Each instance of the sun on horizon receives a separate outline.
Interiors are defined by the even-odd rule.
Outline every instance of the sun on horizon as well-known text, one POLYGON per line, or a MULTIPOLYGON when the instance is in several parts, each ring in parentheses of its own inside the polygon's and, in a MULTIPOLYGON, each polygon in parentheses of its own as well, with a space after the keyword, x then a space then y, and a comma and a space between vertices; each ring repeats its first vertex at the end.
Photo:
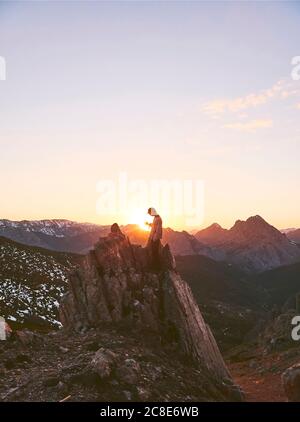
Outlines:
POLYGON ((138 225, 141 230, 146 231, 150 231, 150 226, 149 226, 145 223, 151 223, 152 221, 151 217, 148 215, 138 211, 135 211, 130 218, 130 223, 138 225))

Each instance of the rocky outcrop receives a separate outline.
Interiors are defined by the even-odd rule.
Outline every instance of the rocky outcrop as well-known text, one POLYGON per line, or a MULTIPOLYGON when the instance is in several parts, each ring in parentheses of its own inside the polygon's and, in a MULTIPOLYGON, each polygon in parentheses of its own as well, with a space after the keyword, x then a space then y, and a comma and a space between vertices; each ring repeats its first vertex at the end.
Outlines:
POLYGON ((287 369, 282 375, 282 383, 289 402, 300 402, 300 364, 297 364, 287 369))
POLYGON ((211 379, 215 380, 215 385, 224 392, 228 399, 240 400, 242 396, 233 384, 230 376, 211 331, 204 321, 190 289, 186 282, 179 275, 175 269, 174 260, 167 245, 160 249, 161 272, 154 272, 151 268, 151 257, 147 248, 132 244, 121 232, 113 231, 108 237, 100 238, 94 249, 86 257, 82 266, 71 275, 69 291, 64 298, 60 307, 60 313, 61 321, 65 329, 83 331, 89 328, 105 326, 109 323, 134 331, 139 330, 156 338, 158 347, 162 347, 166 344, 171 345, 180 353, 186 356, 196 368, 209 375, 211 379))

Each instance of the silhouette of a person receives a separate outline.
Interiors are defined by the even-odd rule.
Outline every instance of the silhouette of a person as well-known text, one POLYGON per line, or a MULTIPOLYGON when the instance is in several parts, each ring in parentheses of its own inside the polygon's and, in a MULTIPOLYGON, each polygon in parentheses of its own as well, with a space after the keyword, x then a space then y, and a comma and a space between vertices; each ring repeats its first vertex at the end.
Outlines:
POLYGON ((160 261, 159 256, 160 242, 162 238, 162 220, 161 218, 156 211, 155 208, 152 207, 148 209, 148 213, 149 215, 154 217, 153 222, 151 223, 147 223, 151 228, 151 229, 148 241, 148 247, 150 248, 153 262, 153 267, 156 271, 160 269, 160 261))

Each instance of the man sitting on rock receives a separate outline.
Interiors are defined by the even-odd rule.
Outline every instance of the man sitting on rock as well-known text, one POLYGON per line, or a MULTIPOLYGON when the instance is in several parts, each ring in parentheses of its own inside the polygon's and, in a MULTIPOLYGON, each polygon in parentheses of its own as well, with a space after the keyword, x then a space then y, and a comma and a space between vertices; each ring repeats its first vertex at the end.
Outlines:
POLYGON ((151 228, 151 229, 148 241, 148 246, 150 249, 152 257, 153 267, 154 270, 159 270, 160 268, 160 262, 159 253, 160 245, 161 247, 160 241, 162 237, 162 220, 161 218, 156 211, 155 208, 152 207, 148 209, 148 213, 149 215, 154 217, 153 222, 151 223, 147 223, 151 228))

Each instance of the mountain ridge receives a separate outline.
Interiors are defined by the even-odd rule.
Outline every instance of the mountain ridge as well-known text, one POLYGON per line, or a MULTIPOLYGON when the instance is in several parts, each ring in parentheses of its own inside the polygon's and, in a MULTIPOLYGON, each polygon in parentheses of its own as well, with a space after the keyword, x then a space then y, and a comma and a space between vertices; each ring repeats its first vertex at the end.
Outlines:
MULTIPOLYGON (((300 249, 283 233, 268 223, 259 215, 249 217, 246 221, 241 220, 237 220, 233 226, 229 229, 217 228, 217 235, 213 236, 216 230, 216 226, 211 226, 204 230, 204 235, 206 238, 207 245, 220 249, 226 254, 225 260, 234 263, 249 272, 261 272, 284 265, 288 265, 300 261, 300 249)), ((200 231, 194 236, 198 239, 203 239, 203 231, 200 231)))
MULTIPOLYGON (((194 235, 186 231, 176 231, 169 227, 163 229, 163 243, 169 244, 173 254, 177 256, 186 255, 203 255, 218 261, 225 261, 239 266, 244 270, 250 272, 259 272, 300 261, 300 249, 292 238, 294 232, 283 233, 268 223, 259 215, 251 216, 246 220, 237 220, 230 229, 224 229, 219 224, 215 223, 206 228, 199 231, 194 235)), ((100 237, 107 235, 110 226, 103 226, 90 223, 79 223, 62 219, 54 220, 25 220, 18 222, 7 220, 0 220, 0 235, 21 243, 58 251, 85 254, 90 250, 100 237)), ((121 225, 123 232, 134 242, 143 245, 147 243, 149 232, 143 230, 136 224, 121 225)))

